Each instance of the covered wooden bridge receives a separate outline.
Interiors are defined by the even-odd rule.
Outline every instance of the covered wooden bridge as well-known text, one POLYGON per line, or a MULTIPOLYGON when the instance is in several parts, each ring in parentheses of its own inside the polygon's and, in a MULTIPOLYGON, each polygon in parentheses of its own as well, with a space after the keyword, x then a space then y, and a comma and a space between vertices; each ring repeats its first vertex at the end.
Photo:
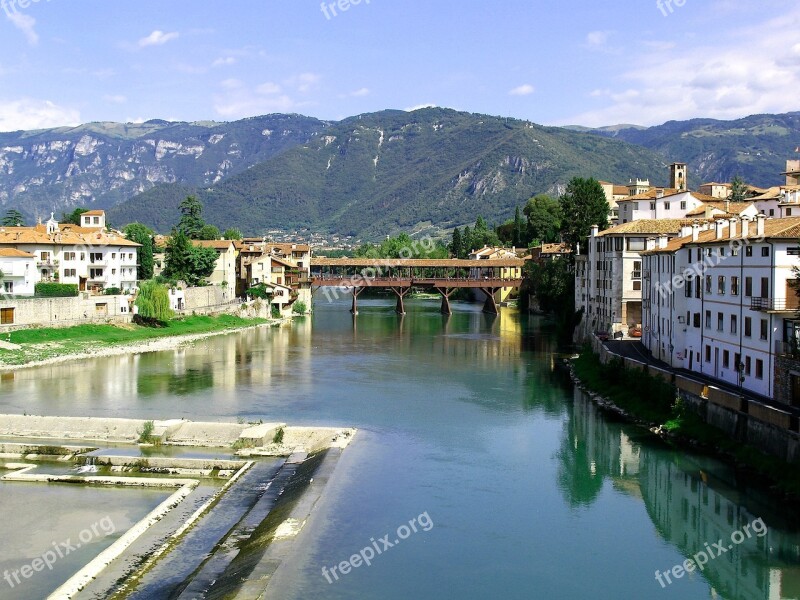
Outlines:
POLYGON ((521 287, 523 259, 473 260, 447 259, 344 259, 313 258, 311 262, 312 287, 346 288, 353 291, 352 312, 357 315, 357 298, 366 288, 389 288, 397 295, 396 312, 405 315, 404 298, 413 288, 434 290, 442 296, 442 313, 451 315, 450 297, 454 290, 461 288, 480 289, 486 297, 484 310, 496 315, 498 311, 496 294, 504 289, 521 287))

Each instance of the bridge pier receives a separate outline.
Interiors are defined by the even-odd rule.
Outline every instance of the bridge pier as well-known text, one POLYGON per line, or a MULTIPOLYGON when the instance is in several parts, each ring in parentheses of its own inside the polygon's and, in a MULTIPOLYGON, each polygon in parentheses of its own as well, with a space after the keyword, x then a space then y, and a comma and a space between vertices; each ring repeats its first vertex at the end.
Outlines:
POLYGON ((497 287, 490 287, 488 288, 480 288, 486 296, 486 300, 484 304, 483 312, 496 315, 499 314, 498 308, 495 299, 495 294, 503 288, 497 287))
POLYGON ((367 288, 363 287, 354 287, 352 292, 353 296, 351 312, 354 316, 358 314, 357 297, 367 288))
POLYGON ((445 315, 451 315, 452 311, 449 298, 451 294, 455 291, 455 288, 439 287, 433 288, 442 295, 441 313, 445 315))
POLYGON ((400 315, 405 315, 406 313, 404 306, 404 298, 406 294, 410 291, 410 287, 405 288, 403 287, 392 287, 391 289, 397 295, 396 313, 400 315))

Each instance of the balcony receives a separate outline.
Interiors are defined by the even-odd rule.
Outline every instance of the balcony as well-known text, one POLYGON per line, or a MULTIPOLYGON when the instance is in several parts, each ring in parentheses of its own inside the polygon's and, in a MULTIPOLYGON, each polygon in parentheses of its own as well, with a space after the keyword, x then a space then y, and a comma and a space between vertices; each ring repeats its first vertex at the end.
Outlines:
POLYGON ((56 260, 41 260, 36 263, 38 268, 49 269, 53 269, 58 267, 59 262, 56 260))
POLYGON ((763 312, 774 312, 778 313, 783 312, 796 312, 800 307, 800 303, 798 302, 798 298, 793 296, 787 299, 763 298, 751 298, 751 310, 763 312))
POLYGON ((775 354, 779 356, 788 357, 798 360, 800 360, 800 340, 796 339, 791 339, 787 342, 781 341, 775 341, 775 354))

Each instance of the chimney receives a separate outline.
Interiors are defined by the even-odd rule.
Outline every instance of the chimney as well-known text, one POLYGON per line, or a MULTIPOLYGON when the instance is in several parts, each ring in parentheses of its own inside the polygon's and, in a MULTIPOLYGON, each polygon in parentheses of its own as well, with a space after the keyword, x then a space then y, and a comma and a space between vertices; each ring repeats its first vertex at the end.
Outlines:
POLYGON ((598 236, 599 232, 599 225, 593 225, 591 228, 591 237, 594 238, 598 236))
POLYGON ((728 222, 729 222, 729 238, 734 239, 738 234, 738 222, 736 218, 730 218, 728 222))
POLYGON ((716 238, 717 240, 722 239, 723 235, 723 230, 725 222, 724 220, 720 219, 715 222, 716 238))
POLYGON ((695 222, 692 226, 692 241, 696 243, 699 239, 700 226, 699 224, 695 222))
POLYGON ((724 205, 724 209, 727 214, 730 214, 730 206, 731 202, 729 198, 725 200, 724 205))
POLYGON ((688 225, 682 225, 681 228, 679 237, 683 238, 692 235, 692 227, 688 225))
POLYGON ((757 236, 762 238, 765 234, 765 227, 766 215, 763 213, 759 213, 756 218, 757 222, 757 236))
POLYGON ((661 234, 658 238, 658 245, 659 249, 663 249, 667 247, 669 237, 665 234, 661 234))
POLYGON ((656 249, 656 242, 655 238, 647 238, 646 243, 646 251, 652 251, 656 249))
POLYGON ((749 232, 751 219, 746 216, 741 217, 742 225, 742 232, 741 236, 744 240, 749 237, 749 232))

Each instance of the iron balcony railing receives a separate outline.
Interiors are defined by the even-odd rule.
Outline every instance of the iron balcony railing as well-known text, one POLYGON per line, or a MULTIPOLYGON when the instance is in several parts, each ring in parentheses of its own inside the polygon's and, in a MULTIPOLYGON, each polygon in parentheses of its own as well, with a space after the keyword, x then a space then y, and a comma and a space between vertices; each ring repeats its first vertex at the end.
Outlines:
POLYGON ((799 306, 797 298, 784 299, 766 298, 751 298, 751 310, 758 311, 789 311, 798 310, 799 306))

